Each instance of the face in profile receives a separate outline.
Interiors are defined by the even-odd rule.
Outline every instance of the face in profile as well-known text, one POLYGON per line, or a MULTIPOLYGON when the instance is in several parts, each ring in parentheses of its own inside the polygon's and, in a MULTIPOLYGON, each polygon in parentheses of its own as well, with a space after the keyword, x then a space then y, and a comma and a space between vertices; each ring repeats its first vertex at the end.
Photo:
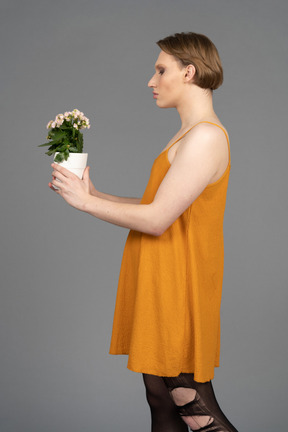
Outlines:
POLYGON ((161 51, 155 65, 155 73, 148 83, 148 87, 153 88, 153 96, 158 106, 164 108, 177 107, 183 97, 185 84, 185 67, 182 67, 178 60, 173 56, 161 51))

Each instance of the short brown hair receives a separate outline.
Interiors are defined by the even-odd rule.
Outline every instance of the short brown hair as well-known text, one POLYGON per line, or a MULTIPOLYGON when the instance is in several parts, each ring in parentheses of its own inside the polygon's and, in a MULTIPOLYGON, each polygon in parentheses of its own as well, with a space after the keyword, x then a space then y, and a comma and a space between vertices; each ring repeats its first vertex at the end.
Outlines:
POLYGON ((186 33, 177 33, 160 40, 157 43, 161 50, 173 56, 184 66, 191 64, 195 66, 196 72, 193 82, 201 88, 215 90, 223 83, 223 71, 221 62, 218 51, 214 44, 207 36, 200 34, 190 32, 186 33))

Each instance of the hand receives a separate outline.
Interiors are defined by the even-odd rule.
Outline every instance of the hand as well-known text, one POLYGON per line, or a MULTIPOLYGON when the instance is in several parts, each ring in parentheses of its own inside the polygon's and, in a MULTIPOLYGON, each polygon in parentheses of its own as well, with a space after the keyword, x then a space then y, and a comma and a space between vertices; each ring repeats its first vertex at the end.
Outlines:
POLYGON ((48 185, 50 189, 54 191, 63 198, 70 205, 80 210, 83 210, 83 205, 91 198, 90 189, 90 182, 89 173, 90 167, 86 167, 83 176, 82 180, 65 168, 57 164, 54 163, 51 165, 53 169, 52 176, 52 181, 48 185))
MULTIPOLYGON (((99 197, 99 192, 95 187, 92 182, 90 178, 89 180, 89 192, 92 196, 99 197)), ((89 172, 90 174, 90 171, 89 172)))

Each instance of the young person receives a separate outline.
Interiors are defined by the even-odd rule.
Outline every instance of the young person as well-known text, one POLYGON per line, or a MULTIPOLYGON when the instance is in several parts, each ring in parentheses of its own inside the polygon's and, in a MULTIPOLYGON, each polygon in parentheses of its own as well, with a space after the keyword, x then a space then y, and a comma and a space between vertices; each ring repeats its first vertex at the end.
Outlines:
POLYGON ((214 111, 213 102, 213 91, 223 83, 223 73, 220 59, 215 45, 204 35, 192 33, 179 33, 156 42, 161 50, 155 66, 155 73, 148 84, 157 105, 162 108, 177 108, 181 121, 181 127, 154 162, 148 184, 142 198, 124 198, 103 193, 97 190, 89 179, 89 167, 85 171, 82 181, 61 166, 53 164, 52 181, 48 186, 72 206, 110 223, 130 229, 124 251, 118 286, 110 354, 128 354, 128 368, 136 372, 142 373, 152 417, 152 432, 178 432, 187 431, 187 424, 193 431, 218 432, 237 432, 222 412, 216 400, 211 381, 214 376, 214 368, 219 365, 220 343, 220 309, 224 260, 223 222, 230 167, 230 146, 227 132, 214 111))

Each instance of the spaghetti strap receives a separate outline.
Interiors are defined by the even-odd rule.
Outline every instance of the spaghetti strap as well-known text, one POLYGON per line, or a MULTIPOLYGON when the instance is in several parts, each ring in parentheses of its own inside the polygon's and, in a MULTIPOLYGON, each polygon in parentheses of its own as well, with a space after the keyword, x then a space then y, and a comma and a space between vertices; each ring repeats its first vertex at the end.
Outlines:
POLYGON ((230 144, 228 135, 225 129, 221 126, 216 123, 215 123, 208 121, 200 121, 193 126, 183 134, 174 142, 165 150, 162 153, 168 152, 170 149, 172 147, 179 141, 195 127, 200 124, 203 123, 207 123, 218 127, 222 130, 225 135, 227 142, 228 146, 229 158, 229 164, 230 162, 230 144))
POLYGON ((230 143, 228 135, 225 129, 221 126, 215 123, 207 121, 204 121, 199 123, 206 123, 211 124, 215 126, 216 126, 222 130, 225 135, 227 142, 228 146, 229 158, 229 164, 230 162, 230 143))
POLYGON ((193 126, 188 130, 184 133, 175 141, 165 150, 164 149, 163 153, 167 151, 169 151, 170 148, 179 141, 198 124, 197 122, 197 124, 193 126))

